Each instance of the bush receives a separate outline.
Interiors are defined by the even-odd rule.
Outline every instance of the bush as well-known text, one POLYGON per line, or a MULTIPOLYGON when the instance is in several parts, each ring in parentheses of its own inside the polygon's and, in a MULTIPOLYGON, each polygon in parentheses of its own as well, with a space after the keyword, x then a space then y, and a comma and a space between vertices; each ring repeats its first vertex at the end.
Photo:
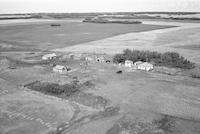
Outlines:
POLYGON ((130 60, 134 62, 138 61, 149 62, 154 62, 156 66, 157 65, 160 66, 175 67, 185 69, 189 69, 194 68, 194 63, 191 62, 186 59, 178 54, 179 53, 173 52, 160 53, 153 51, 154 52, 147 51, 143 51, 135 50, 125 49, 122 54, 116 54, 113 59, 113 62, 116 63, 124 63, 126 59, 127 60, 130 60))

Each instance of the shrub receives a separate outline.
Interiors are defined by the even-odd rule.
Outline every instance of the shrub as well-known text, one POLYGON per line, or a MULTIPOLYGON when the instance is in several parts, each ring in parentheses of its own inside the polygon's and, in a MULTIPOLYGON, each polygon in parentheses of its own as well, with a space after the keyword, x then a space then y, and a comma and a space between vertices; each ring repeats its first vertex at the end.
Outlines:
POLYGON ((116 63, 124 63, 126 59, 127 60, 130 60, 134 62, 138 61, 149 62, 154 62, 155 64, 156 65, 160 66, 175 67, 185 69, 189 69, 194 68, 194 63, 191 62, 186 59, 178 54, 179 53, 173 52, 160 53, 153 51, 154 52, 147 51, 143 51, 135 50, 125 49, 122 54, 116 54, 113 58, 113 62, 116 63))
POLYGON ((61 85, 54 83, 50 83, 46 82, 42 83, 42 82, 37 81, 35 82, 27 85, 24 87, 27 87, 33 90, 49 94, 59 95, 63 94, 67 96, 73 95, 74 93, 79 92, 79 86, 78 84, 73 82, 73 83, 62 85, 61 85))
POLYGON ((116 63, 124 63, 126 59, 126 57, 122 54, 116 54, 113 59, 113 62, 116 63))

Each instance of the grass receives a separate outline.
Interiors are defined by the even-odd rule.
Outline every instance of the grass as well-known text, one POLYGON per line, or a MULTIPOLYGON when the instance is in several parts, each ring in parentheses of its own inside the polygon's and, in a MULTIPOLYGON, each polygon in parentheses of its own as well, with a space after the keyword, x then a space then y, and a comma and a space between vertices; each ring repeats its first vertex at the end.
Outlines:
POLYGON ((134 120, 125 116, 119 120, 119 121, 114 124, 112 128, 107 131, 107 134, 122 134, 120 133, 129 134, 169 134, 173 133, 173 129, 175 128, 175 121, 171 118, 169 116, 165 115, 164 117, 158 120, 154 120, 151 122, 145 122, 134 120))
POLYGON ((55 28, 55 27, 50 26, 50 24, 29 24, 25 25, 9 26, 0 27, 0 41, 7 42, 9 43, 7 44, 12 44, 13 46, 18 45, 18 47, 22 46, 23 48, 36 49, 40 49, 45 50, 57 48, 61 47, 72 46, 78 44, 102 39, 122 34, 138 32, 155 30, 158 29, 169 28, 173 26, 148 25, 142 24, 133 24, 129 25, 123 24, 103 24, 105 25, 94 23, 89 23, 73 22, 67 23, 61 22, 63 23, 58 23, 62 25, 55 28))
POLYGON ((194 68, 191 72, 190 74, 192 78, 199 78, 200 80, 200 68, 194 68))

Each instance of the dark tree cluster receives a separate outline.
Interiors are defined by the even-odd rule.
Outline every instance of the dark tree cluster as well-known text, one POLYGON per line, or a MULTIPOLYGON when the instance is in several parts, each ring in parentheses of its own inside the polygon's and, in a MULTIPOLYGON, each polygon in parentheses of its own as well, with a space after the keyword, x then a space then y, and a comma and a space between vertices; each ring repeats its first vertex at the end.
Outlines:
POLYGON ((31 89, 37 91, 48 94, 57 95, 61 95, 70 96, 77 92, 79 92, 79 84, 74 82, 70 83, 71 84, 60 85, 56 83, 52 83, 44 82, 36 81, 36 82, 26 85, 26 87, 31 89))
POLYGON ((139 61, 147 62, 151 62, 158 66, 176 67, 179 68, 186 69, 190 69, 194 68, 194 63, 193 63, 186 59, 182 56, 175 52, 171 52, 159 53, 155 51, 151 52, 152 51, 143 51, 135 50, 125 49, 122 54, 116 54, 113 58, 113 62, 116 63, 124 63, 126 59, 127 60, 130 60, 134 62, 139 61))

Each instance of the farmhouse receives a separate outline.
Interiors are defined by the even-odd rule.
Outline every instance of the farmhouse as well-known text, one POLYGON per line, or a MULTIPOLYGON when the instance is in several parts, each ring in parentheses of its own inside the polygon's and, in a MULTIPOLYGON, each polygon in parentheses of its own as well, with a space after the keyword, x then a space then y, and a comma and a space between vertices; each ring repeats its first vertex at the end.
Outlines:
POLYGON ((143 62, 145 63, 142 63, 138 65, 137 64, 137 69, 142 70, 149 71, 153 69, 153 65, 147 62, 143 62))
POLYGON ((56 65, 53 69, 53 72, 57 72, 61 73, 65 71, 66 70, 68 69, 64 66, 60 65, 56 65))
POLYGON ((129 60, 126 60, 125 63, 125 67, 132 67, 133 65, 133 61, 129 60))
POLYGON ((54 53, 50 54, 48 54, 43 56, 42 59, 43 60, 48 60, 52 59, 56 57, 56 54, 54 53))

